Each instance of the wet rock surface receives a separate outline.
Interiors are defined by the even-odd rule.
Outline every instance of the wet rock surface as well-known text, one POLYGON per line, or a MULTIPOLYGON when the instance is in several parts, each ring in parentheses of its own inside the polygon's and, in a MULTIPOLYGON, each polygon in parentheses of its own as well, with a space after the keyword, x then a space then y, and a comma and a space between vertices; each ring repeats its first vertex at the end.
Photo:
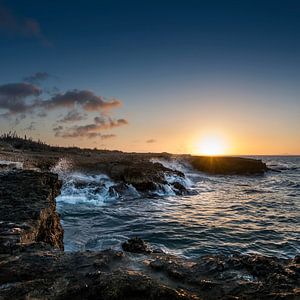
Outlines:
POLYGON ((195 156, 191 156, 189 160, 191 164, 195 169, 199 171, 204 172, 211 174, 234 175, 251 175, 262 174, 268 170, 266 164, 259 160, 247 158, 233 157, 217 157, 195 156))
POLYGON ((254 255, 229 257, 223 256, 205 256, 195 260, 188 260, 165 254, 129 254, 109 250, 98 252, 65 253, 61 251, 34 250, 22 252, 18 256, 6 255, 0 255, 0 299, 160 299, 300 299, 300 268, 299 259, 282 260, 254 255))
POLYGON ((136 238, 132 238, 122 244, 122 249, 125 251, 135 253, 141 253, 148 254, 152 252, 152 251, 149 247, 141 238, 135 237, 136 238))
MULTIPOLYGON (((185 176, 182 172, 164 167, 161 163, 153 163, 147 160, 126 159, 122 159, 118 161, 114 161, 107 163, 100 163, 97 165, 98 169, 105 173, 114 181, 133 186, 137 191, 145 193, 157 190, 167 184, 166 176, 173 176, 179 178, 185 178, 185 176)), ((179 182, 175 181, 174 186, 174 192, 177 194, 182 194, 187 193, 187 189, 179 182)))
POLYGON ((49 173, 42 173, 31 171, 14 171, 9 173, 0 174, 0 253, 11 253, 21 248, 25 244, 42 242, 50 245, 56 248, 63 249, 63 230, 60 223, 60 219, 56 211, 55 198, 60 193, 61 183, 57 175, 49 173))

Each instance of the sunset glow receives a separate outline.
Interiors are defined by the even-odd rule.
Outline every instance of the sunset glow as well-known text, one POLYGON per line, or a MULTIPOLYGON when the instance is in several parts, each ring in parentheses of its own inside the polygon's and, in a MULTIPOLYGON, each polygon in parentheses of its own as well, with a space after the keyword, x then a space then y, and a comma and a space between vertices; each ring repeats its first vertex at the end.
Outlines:
POLYGON ((198 145, 198 147, 197 151, 199 154, 206 155, 219 155, 226 154, 226 144, 224 140, 220 137, 216 136, 206 136, 202 138, 198 145))

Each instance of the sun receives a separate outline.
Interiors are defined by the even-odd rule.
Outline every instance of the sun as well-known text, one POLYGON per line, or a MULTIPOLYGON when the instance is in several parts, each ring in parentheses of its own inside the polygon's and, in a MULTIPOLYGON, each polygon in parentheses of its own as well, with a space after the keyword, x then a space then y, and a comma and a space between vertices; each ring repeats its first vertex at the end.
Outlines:
POLYGON ((199 143, 197 149, 200 154, 213 156, 216 155, 220 155, 225 153, 226 151, 226 145, 224 141, 221 137, 215 136, 206 136, 202 138, 199 143))

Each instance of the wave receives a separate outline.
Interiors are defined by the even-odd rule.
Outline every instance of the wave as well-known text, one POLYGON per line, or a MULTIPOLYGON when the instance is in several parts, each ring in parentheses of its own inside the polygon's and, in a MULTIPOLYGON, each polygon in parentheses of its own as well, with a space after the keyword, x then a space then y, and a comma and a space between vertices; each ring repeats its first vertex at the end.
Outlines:
POLYGON ((188 188, 193 187, 194 183, 192 179, 195 177, 199 177, 199 173, 194 171, 194 170, 187 161, 182 160, 184 159, 180 159, 174 158, 169 160, 165 159, 152 158, 149 162, 155 163, 159 163, 165 167, 174 171, 179 171, 183 173, 184 177, 177 176, 173 176, 165 175, 166 180, 167 182, 172 184, 176 181, 181 183, 184 187, 188 188))
POLYGON ((62 177, 60 173, 60 175, 63 181, 63 186, 61 190, 61 194, 57 198, 57 202, 62 202, 70 204, 76 204, 81 203, 97 205, 101 205, 108 201, 114 200, 117 196, 115 194, 111 193, 110 188, 114 183, 105 175, 85 175, 81 173, 71 173, 62 177))
MULTIPOLYGON (((63 182, 61 193, 57 198, 57 203, 62 202, 70 204, 76 204, 83 203, 93 205, 103 205, 119 199, 124 199, 128 200, 143 197, 141 196, 146 194, 138 192, 133 185, 120 182, 115 182, 106 175, 102 174, 94 175, 87 175, 79 172, 69 173, 61 172, 59 175, 63 182)), ((187 181, 179 176, 175 176, 165 175, 166 184, 155 184, 156 189, 151 191, 146 192, 148 196, 174 196, 178 194, 180 187, 178 183, 187 188, 188 184, 187 181)))
POLYGON ((0 160, 0 170, 3 171, 20 170, 21 170, 25 167, 24 166, 23 162, 16 161, 0 160))
POLYGON ((69 160, 65 158, 60 158, 58 162, 50 169, 50 171, 57 174, 61 177, 65 176, 65 175, 71 171, 72 166, 72 162, 69 160))
MULTIPOLYGON (((133 185, 122 182, 114 182, 111 178, 104 174, 84 174, 80 172, 72 172, 72 164, 73 163, 62 157, 51 170, 53 172, 58 174, 63 183, 61 191, 61 195, 57 197, 57 202, 60 203, 77 204, 84 203, 90 205, 103 205, 119 199, 125 199, 127 200, 139 198, 143 196, 174 196, 179 194, 183 194, 192 187, 193 183, 188 177, 178 174, 171 174, 167 172, 164 176, 166 184, 156 183, 154 182, 155 189, 139 192, 133 185)), ((168 169, 184 171, 186 167, 178 162, 174 161, 168 163, 168 169)), ((167 162, 163 161, 164 165, 166 166, 167 162)), ((157 160, 152 162, 162 162, 157 160)))

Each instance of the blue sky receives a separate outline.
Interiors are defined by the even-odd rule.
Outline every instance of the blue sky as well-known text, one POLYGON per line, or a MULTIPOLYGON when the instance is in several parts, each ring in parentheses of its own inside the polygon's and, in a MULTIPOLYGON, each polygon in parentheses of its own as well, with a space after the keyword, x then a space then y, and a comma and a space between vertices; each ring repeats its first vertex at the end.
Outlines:
MULTIPOLYGON (((55 93, 63 94, 72 90, 87 90, 106 99, 119 99, 124 104, 108 112, 98 111, 103 118, 123 119, 127 121, 125 125, 105 129, 105 134, 113 138, 88 138, 83 135, 79 139, 61 138, 67 129, 90 124, 98 112, 93 111, 83 123, 67 124, 60 136, 55 137, 53 132, 60 114, 68 112, 66 108, 52 111, 43 119, 36 118, 32 113, 15 125, 14 115, 0 121, 2 129, 13 128, 21 132, 33 122, 43 128, 32 130, 31 135, 40 137, 52 143, 106 147, 137 151, 193 152, 193 143, 204 134, 217 131, 227 137, 236 146, 231 149, 231 153, 269 153, 272 149, 277 153, 300 153, 299 125, 300 111, 299 89, 300 45, 300 5, 298 1, 92 1, 13 1, 0 1, 0 14, 10 21, 0 21, 0 85, 22 82, 23 78, 41 71, 51 75, 38 84, 44 89, 52 89, 52 95, 42 94, 41 100, 48 100, 55 93), (242 138, 246 135, 253 141, 249 145, 242 138), (278 146, 278 140, 287 147, 278 146)), ((74 108, 81 111, 81 107, 76 101, 74 108)), ((102 128, 94 128, 102 132, 102 128)))

